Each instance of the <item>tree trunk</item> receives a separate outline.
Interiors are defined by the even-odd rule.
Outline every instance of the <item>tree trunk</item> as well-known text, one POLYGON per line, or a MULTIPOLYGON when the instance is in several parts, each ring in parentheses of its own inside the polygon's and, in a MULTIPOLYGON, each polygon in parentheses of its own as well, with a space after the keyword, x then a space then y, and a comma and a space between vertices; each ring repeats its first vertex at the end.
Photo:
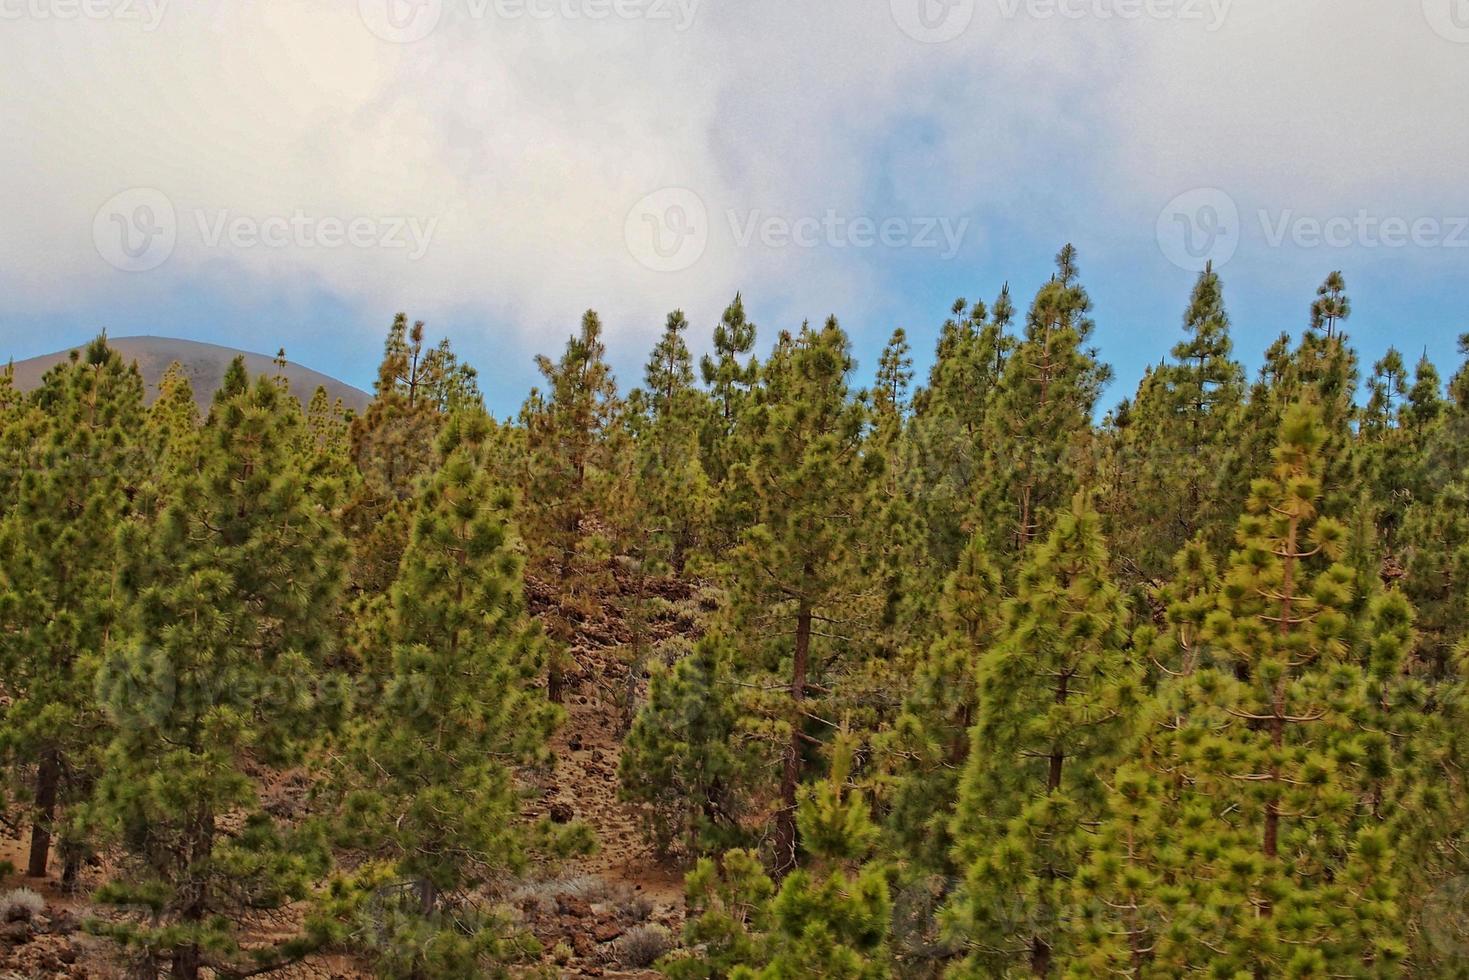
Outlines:
MULTIPOLYGON (((180 917, 186 924, 195 925, 204 921, 209 913, 210 900, 207 880, 196 876, 193 870, 207 862, 211 856, 215 825, 214 815, 206 807, 199 813, 191 830, 191 839, 188 846, 188 861, 183 880, 179 884, 178 892, 181 899, 180 917)), ((203 952, 196 944, 178 946, 173 953, 173 977, 177 980, 198 980, 203 964, 203 952)))
MULTIPOLYGON (((1065 755, 1063 750, 1058 746, 1054 746, 1049 759, 1047 786, 1048 795, 1057 791, 1061 785, 1065 755)), ((1069 686, 1070 674, 1063 674, 1059 679, 1054 698, 1056 705, 1064 705, 1069 697, 1069 686)))
POLYGON ((1031 968, 1033 973, 1039 977, 1047 976, 1050 972, 1052 953, 1051 946, 1040 937, 1036 937, 1032 940, 1031 953, 1031 968))
POLYGON ((195 946, 180 947, 174 954, 172 974, 174 980, 199 980, 202 963, 202 955, 200 950, 195 946))
MULTIPOLYGON (((1281 590, 1281 612, 1277 629, 1282 637, 1289 635, 1295 579, 1299 517, 1291 516, 1284 549, 1281 590)), ((1283 676, 1275 683, 1272 693, 1272 716, 1270 722, 1271 742, 1277 754, 1283 749, 1285 714, 1285 686, 1287 678, 1283 676)), ((1278 801, 1273 798, 1266 804, 1262 837, 1262 852, 1267 860, 1274 861, 1278 855, 1280 813, 1278 801)), ((1279 788, 1282 773, 1278 764, 1273 764, 1269 772, 1271 788, 1279 788)), ((1273 915, 1273 903, 1266 897, 1260 901, 1260 913, 1264 918, 1273 915)))
POLYGON ((791 695, 796 715, 792 719, 792 731, 785 758, 781 786, 781 809, 776 818, 776 874, 782 877, 796 867, 796 796, 800 778, 800 767, 802 752, 802 727, 798 709, 805 698, 812 622, 812 610, 804 600, 798 610, 791 695))
POLYGON ((62 849, 63 863, 63 869, 61 883, 61 889, 64 894, 72 895, 78 892, 81 867, 84 857, 81 847, 63 845, 62 849))
POLYGON ((59 754, 53 747, 42 751, 36 778, 36 790, 27 876, 39 878, 46 877, 51 840, 51 825, 54 818, 60 778, 60 763, 59 754))

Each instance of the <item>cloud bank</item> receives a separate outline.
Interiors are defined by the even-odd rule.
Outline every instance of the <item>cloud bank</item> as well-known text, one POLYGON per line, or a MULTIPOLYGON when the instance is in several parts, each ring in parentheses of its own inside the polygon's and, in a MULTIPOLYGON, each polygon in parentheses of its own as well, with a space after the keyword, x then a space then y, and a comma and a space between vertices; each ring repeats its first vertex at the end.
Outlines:
MULTIPOLYGON (((929 262, 1002 264, 1013 243, 1092 236, 1166 267, 1152 236, 1160 209, 1185 190, 1223 188, 1243 213, 1238 262, 1290 275, 1294 260, 1270 250, 1257 215, 1444 217, 1469 213, 1462 93, 1469 87, 1469 19, 1456 0, 908 0, 288 0, 191 4, 159 0, 0 0, 0 184, 5 190, 0 279, 10 310, 42 314, 108 298, 134 303, 204 287, 220 297, 324 292, 379 311, 432 303, 512 327, 521 341, 564 331, 588 305, 602 309, 613 337, 650 337, 674 302, 705 322, 741 287, 794 317, 881 304, 898 278, 929 262)), ((1426 261, 1466 260, 1446 248, 1426 261)))

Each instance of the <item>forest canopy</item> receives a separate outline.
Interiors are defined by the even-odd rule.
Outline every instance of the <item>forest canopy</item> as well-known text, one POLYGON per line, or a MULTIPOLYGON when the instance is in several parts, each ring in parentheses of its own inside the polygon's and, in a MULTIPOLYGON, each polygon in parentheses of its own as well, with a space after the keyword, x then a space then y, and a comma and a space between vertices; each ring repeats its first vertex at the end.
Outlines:
POLYGON ((0 900, 21 919, 24 878, 51 882, 83 910, 81 926, 129 976, 248 977, 334 960, 377 977, 465 977, 653 967, 672 977, 1469 977, 1469 363, 1437 366, 1393 351, 1365 366, 1352 346, 1349 286, 1337 272, 1302 302, 1302 332, 1274 341, 1252 379, 1235 356, 1223 279, 1209 267, 1184 298, 1180 336, 1115 409, 1098 411, 1108 381, 1077 252, 1067 245, 1027 307, 1006 289, 991 302, 956 300, 938 331, 932 369, 916 378, 910 336, 899 328, 864 378, 836 317, 762 335, 736 295, 696 362, 684 313, 671 312, 635 388, 613 378, 597 313, 588 311, 512 420, 486 413, 476 371, 402 313, 391 323, 371 403, 360 413, 235 362, 205 413, 176 369, 155 390, 100 337, 25 392, 0 373, 0 814, 23 845, 0 900), (597 902, 549 904, 566 942, 547 938, 530 883, 574 869, 613 834, 633 835, 647 860, 687 875, 672 925, 590 926, 597 902), (605 705, 623 828, 586 807, 566 756, 581 749, 588 706, 605 705))

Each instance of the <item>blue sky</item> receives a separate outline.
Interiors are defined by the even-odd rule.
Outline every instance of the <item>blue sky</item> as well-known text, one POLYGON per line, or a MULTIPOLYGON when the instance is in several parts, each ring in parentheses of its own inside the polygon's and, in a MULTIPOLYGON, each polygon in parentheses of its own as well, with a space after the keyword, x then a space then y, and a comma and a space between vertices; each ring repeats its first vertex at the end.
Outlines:
POLYGON ((1316 286, 1334 268, 1345 272, 1356 310, 1349 326, 1368 366, 1390 344, 1453 369, 1457 334, 1469 330, 1469 132, 1461 102, 1469 81, 1469 0, 870 0, 866 2, 745 0, 420 0, 286 0, 260 5, 122 0, 72 19, 58 0, 0 5, 0 125, 11 145, 0 165, 0 354, 20 358, 83 342, 97 331, 175 335, 269 353, 284 345, 292 359, 367 387, 394 312, 425 320, 480 370, 492 409, 512 414, 535 379, 532 355, 555 352, 589 305, 603 314, 618 380, 631 386, 669 308, 686 309, 700 351, 724 303, 741 289, 767 343, 776 330, 835 313, 853 335, 864 383, 891 328, 907 328, 922 370, 952 299, 992 299, 1005 280, 1023 310, 1063 241, 1075 242, 1095 305, 1096 343, 1118 374, 1105 403, 1129 395, 1143 369, 1174 344, 1195 267, 1212 256, 1224 275, 1238 353, 1249 366, 1281 330, 1300 331, 1316 286))

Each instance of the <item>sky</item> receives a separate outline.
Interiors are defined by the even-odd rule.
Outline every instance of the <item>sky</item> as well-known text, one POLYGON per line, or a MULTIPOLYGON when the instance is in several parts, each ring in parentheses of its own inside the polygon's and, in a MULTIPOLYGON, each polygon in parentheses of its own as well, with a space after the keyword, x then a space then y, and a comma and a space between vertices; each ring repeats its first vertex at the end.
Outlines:
POLYGON ((1469 0, 194 0, 0 0, 0 356, 20 359, 82 343, 98 332, 175 336, 274 353, 368 388, 394 313, 422 320, 479 370, 491 410, 511 415, 536 379, 533 355, 557 352, 588 307, 600 312, 619 382, 631 388, 670 309, 686 311, 696 354, 737 290, 767 345, 779 330, 835 314, 851 334, 863 384, 893 327, 907 329, 921 373, 953 300, 992 300, 1006 282, 1024 310, 1064 242, 1074 243, 1095 308, 1095 343, 1118 375, 1104 401, 1116 403, 1180 336, 1181 315, 1198 268, 1211 259, 1223 277, 1239 355, 1251 367, 1274 336, 1304 328, 1316 286, 1334 269, 1344 272, 1356 310, 1348 327, 1368 366, 1391 344, 1413 359, 1425 351, 1446 371, 1457 363, 1456 337, 1469 329, 1469 0))

